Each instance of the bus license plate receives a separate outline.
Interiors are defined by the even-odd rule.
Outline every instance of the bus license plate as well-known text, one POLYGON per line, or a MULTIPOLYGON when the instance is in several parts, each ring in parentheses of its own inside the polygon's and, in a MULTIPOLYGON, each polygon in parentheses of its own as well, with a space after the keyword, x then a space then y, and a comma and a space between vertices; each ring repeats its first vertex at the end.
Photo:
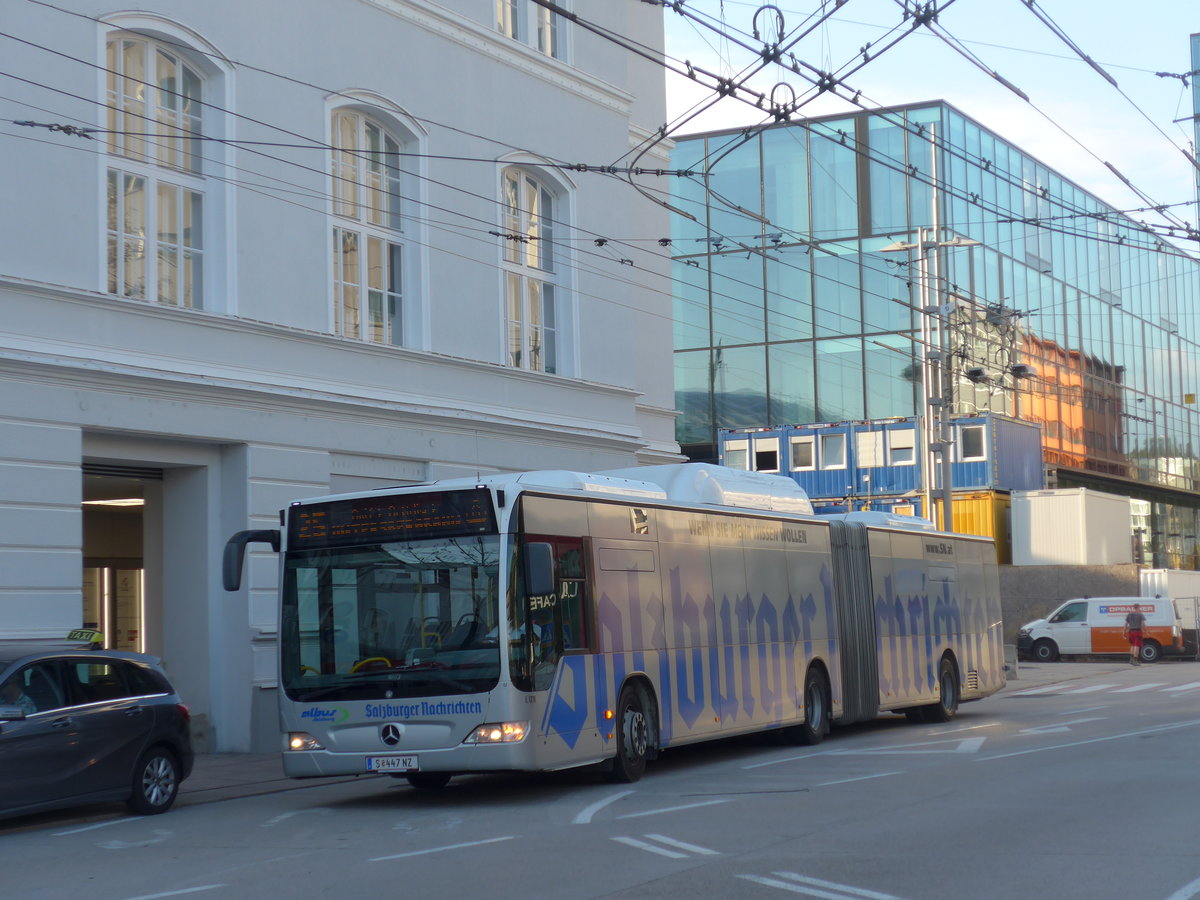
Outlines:
POLYGON ((417 755, 408 755, 404 756, 379 756, 367 757, 367 771, 372 772, 392 772, 415 771, 419 770, 419 761, 417 755))

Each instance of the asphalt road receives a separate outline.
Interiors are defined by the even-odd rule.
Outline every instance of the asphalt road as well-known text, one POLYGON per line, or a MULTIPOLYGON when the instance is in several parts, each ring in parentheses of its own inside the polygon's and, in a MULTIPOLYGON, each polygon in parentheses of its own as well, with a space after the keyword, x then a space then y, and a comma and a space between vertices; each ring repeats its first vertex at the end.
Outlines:
POLYGON ((913 725, 896 716, 841 730, 816 748, 783 746, 766 737, 728 741, 667 752, 636 785, 606 785, 590 769, 536 776, 459 777, 443 793, 419 793, 400 780, 372 777, 179 807, 163 817, 131 818, 111 814, 45 817, 0 827, 1 896, 37 900, 79 894, 94 900, 146 900, 169 897, 236 898, 285 894, 291 897, 780 897, 788 894, 844 900, 949 900, 955 898, 1063 897, 1183 900, 1200 895, 1200 855, 1196 851, 1197 738, 1200 734, 1200 665, 1191 662, 1135 667, 1110 663, 1024 665, 1005 692, 961 708, 958 719, 945 725, 913 725))

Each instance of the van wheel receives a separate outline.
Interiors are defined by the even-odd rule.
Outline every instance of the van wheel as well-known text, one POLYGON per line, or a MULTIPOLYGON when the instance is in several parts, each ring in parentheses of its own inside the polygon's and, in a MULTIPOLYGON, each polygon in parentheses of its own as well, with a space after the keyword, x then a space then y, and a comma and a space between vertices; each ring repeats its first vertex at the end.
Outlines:
POLYGON ((1044 638, 1035 642, 1032 649, 1032 655, 1035 660, 1041 662, 1051 662, 1056 661, 1059 657, 1058 649, 1055 643, 1049 639, 1044 638))
POLYGON ((1159 644, 1153 640, 1146 640, 1141 648, 1140 655, 1141 660, 1146 663, 1153 663, 1158 661, 1161 656, 1161 649, 1159 644))
POLYGON ((604 766, 603 773, 606 780, 613 783, 634 783, 643 776, 650 747, 650 727, 647 717, 643 692, 633 684, 626 684, 622 689, 616 711, 616 755, 604 766))

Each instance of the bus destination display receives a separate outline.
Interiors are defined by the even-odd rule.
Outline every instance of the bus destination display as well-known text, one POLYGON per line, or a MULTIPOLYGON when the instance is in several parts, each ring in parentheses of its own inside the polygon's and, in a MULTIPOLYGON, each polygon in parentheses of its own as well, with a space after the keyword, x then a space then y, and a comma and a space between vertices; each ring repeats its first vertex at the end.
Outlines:
POLYGON ((309 549, 429 538, 492 533, 496 532, 496 519, 488 489, 471 490, 356 498, 312 504, 297 504, 290 509, 288 544, 290 549, 309 549))

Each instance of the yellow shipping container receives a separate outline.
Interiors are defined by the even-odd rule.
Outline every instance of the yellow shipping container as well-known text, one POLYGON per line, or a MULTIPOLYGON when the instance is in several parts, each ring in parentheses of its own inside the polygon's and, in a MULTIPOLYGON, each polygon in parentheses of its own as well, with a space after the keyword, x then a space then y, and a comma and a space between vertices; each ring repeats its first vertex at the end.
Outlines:
POLYGON ((975 492, 955 492, 953 496, 953 530, 958 533, 986 536, 994 539, 998 564, 1011 564, 1010 511, 1011 500, 1009 493, 997 491, 979 491, 975 492))

